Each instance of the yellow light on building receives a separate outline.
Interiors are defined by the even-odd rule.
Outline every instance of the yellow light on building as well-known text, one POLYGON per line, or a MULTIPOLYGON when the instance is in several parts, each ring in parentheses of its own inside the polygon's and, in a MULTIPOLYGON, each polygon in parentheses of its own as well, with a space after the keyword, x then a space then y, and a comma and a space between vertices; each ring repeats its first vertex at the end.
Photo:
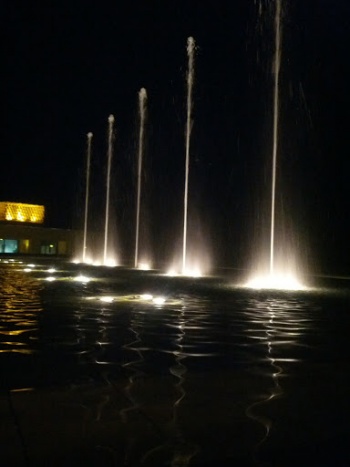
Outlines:
POLYGON ((22 203, 8 202, 0 202, 0 221, 3 220, 15 222, 19 222, 32 223, 40 224, 44 222, 45 208, 41 205, 26 204, 22 203))

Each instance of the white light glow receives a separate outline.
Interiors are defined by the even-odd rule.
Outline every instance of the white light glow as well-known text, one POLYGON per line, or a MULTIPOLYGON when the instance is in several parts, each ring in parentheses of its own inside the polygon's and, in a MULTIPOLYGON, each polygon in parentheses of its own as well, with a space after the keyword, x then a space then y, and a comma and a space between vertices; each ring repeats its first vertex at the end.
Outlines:
POLYGON ((165 298, 160 296, 158 297, 154 297, 153 299, 153 303, 159 305, 161 305, 165 303, 165 298))
POLYGON ((166 276, 175 277, 179 275, 179 274, 175 269, 171 269, 167 271, 166 276))
POLYGON ((265 289, 288 290, 305 290, 308 288, 302 284, 296 276, 290 273, 277 273, 273 274, 268 274, 259 276, 251 277, 245 285, 246 287, 256 289, 265 289))
POLYGON ((52 273, 56 272, 56 269, 54 268, 49 268, 47 271, 47 272, 52 273))
POLYGON ((154 296, 151 294, 142 294, 138 295, 133 293, 132 295, 110 296, 104 296, 86 297, 86 300, 95 300, 104 302, 109 303, 113 302, 114 303, 126 303, 143 304, 148 303, 146 304, 161 305, 179 305, 183 302, 178 299, 172 299, 168 297, 158 296, 154 296))
POLYGON ((103 302, 109 303, 113 302, 114 298, 113 300, 113 297, 109 296, 103 296, 98 299, 103 302))
POLYGON ((202 275, 202 274, 199 268, 186 268, 182 273, 182 275, 190 277, 201 277, 202 275))
POLYGON ((78 282, 85 283, 87 283, 92 279, 88 277, 83 275, 79 275, 75 277, 74 280, 78 282))
POLYGON ((47 276, 45 280, 51 282, 56 280, 56 278, 52 276, 47 276))
POLYGON ((144 294, 140 295, 140 298, 143 300, 151 300, 153 299, 153 295, 149 294, 144 294))
POLYGON ((149 263, 143 262, 138 264, 138 269, 143 270, 145 270, 146 271, 151 269, 151 265, 149 263))
POLYGON ((107 259, 104 264, 106 266, 111 267, 115 267, 117 266, 117 262, 113 259, 107 259))
POLYGON ((30 268, 26 268, 25 267, 24 272, 30 272, 33 270, 30 268))
POLYGON ((197 278, 198 277, 202 277, 202 273, 199 267, 189 267, 182 271, 177 270, 174 268, 169 269, 166 274, 166 276, 173 277, 181 276, 197 278))

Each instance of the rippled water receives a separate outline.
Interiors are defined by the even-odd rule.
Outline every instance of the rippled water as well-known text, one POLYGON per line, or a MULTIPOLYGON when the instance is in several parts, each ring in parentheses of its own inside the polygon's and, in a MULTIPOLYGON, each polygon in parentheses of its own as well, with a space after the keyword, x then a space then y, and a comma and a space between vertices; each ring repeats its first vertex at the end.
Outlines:
POLYGON ((169 278, 152 272, 143 273, 131 270, 81 267, 66 263, 37 264, 27 271, 28 265, 15 262, 5 263, 0 263, 0 337, 1 385, 3 397, 7 394, 19 436, 24 465, 76 465, 89 459, 88 465, 172 466, 255 465, 293 466, 298 465, 348 465, 349 386, 347 375, 349 356, 350 295, 347 281, 329 280, 313 290, 293 293, 248 290, 237 287, 233 277, 211 277, 200 279, 169 278), (47 452, 36 447, 33 429, 37 437, 46 436, 47 452), (162 305, 139 296, 144 293, 165 297, 162 305), (84 284, 73 279, 80 273, 94 279, 84 284), (55 444, 44 432, 45 426, 55 432, 55 444), (38 429, 35 417, 46 419, 38 429), (45 279, 51 275, 57 279, 51 282, 45 279), (47 272, 50 266, 57 268, 55 272, 47 272))

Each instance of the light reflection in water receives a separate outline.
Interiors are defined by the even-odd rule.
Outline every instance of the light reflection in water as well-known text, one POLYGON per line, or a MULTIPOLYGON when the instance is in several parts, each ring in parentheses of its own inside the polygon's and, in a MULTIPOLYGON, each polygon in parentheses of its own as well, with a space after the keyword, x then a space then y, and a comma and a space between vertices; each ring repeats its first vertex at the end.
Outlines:
MULTIPOLYGON (((58 281, 52 284, 42 281, 30 282, 33 274, 21 273, 17 286, 8 291, 7 304, 0 312, 13 316, 21 280, 27 284, 20 313, 22 326, 15 326, 10 320, 3 328, 1 348, 24 348, 23 343, 28 343, 28 351, 36 350, 36 334, 38 313, 41 309, 39 290, 44 287, 43 302, 45 313, 40 314, 40 352, 35 355, 39 369, 55 367, 54 383, 68 383, 67 399, 81 405, 84 416, 82 432, 84 439, 107 426, 112 436, 107 440, 98 438, 98 448, 109 452, 115 459, 115 465, 140 465, 142 458, 145 466, 164 465, 183 466, 202 461, 209 462, 222 452, 231 456, 245 454, 250 458, 253 445, 260 459, 277 438, 276 425, 271 422, 280 416, 279 406, 293 396, 293 385, 285 378, 301 367, 297 363, 308 354, 303 346, 310 328, 314 300, 307 293, 291 294, 226 289, 224 285, 203 287, 187 280, 157 279, 148 278, 147 286, 134 289, 172 297, 165 305, 155 306, 148 295, 136 300, 120 300, 115 297, 133 297, 129 274, 125 273, 125 287, 122 270, 106 280, 92 281, 87 284, 78 284, 74 281, 58 281), (92 396, 82 400, 79 387, 80 383, 91 384, 92 396), (105 301, 91 299, 99 296, 114 297, 105 301), (156 463, 163 458, 167 464, 156 463), (22 318, 30 311, 32 316, 22 318)), ((11 372, 22 371, 22 356, 17 356, 11 372)), ((36 379, 25 376, 22 388, 36 385, 36 379)), ((15 282, 11 277, 6 287, 14 286, 15 282)), ((51 374, 48 370, 45 380, 50 381, 51 374)), ((313 333, 317 326, 313 320, 313 333)))
POLYGON ((139 369, 144 359, 142 351, 148 349, 142 349, 142 341, 141 337, 142 329, 142 314, 139 313, 133 308, 129 328, 132 337, 132 341, 122 346, 125 351, 126 349, 126 355, 132 353, 133 358, 122 364, 122 367, 128 371, 129 375, 126 384, 123 389, 124 394, 128 402, 128 407, 123 407, 120 411, 120 416, 123 423, 125 424, 128 435, 124 453, 124 465, 130 465, 132 455, 136 441, 135 436, 132 431, 128 429, 128 422, 134 411, 138 411, 141 406, 138 396, 137 391, 139 383, 142 383, 142 378, 145 373, 139 369))
POLYGON ((178 397, 175 402, 173 408, 173 419, 172 419, 174 443, 174 454, 171 462, 171 466, 185 466, 189 465, 192 458, 196 455, 199 450, 199 447, 187 441, 182 432, 178 417, 178 412, 181 404, 186 395, 186 392, 184 386, 187 369, 183 362, 186 358, 183 349, 183 342, 186 336, 186 330, 185 305, 179 314, 179 321, 178 328, 179 332, 176 339, 176 344, 178 349, 173 352, 176 364, 169 368, 170 373, 178 379, 178 380, 175 386, 178 392, 178 397))
POLYGON ((192 321, 187 317, 185 304, 181 309, 174 310, 174 316, 168 320, 167 326, 174 330, 175 334, 171 340, 176 348, 173 350, 162 349, 173 356, 176 364, 169 366, 169 373, 177 379, 173 384, 176 396, 171 409, 171 418, 166 427, 167 438, 164 442, 148 451, 142 458, 142 463, 146 463, 151 466, 157 457, 169 458, 166 463, 173 467, 190 465, 191 460, 199 451, 199 447, 187 440, 182 430, 179 414, 180 408, 186 396, 185 384, 186 378, 187 368, 184 362, 188 355, 184 350, 186 337, 186 330, 188 322, 192 321))
POLYGON ((41 284, 27 275, 20 272, 14 268, 14 263, 0 268, 0 353, 4 353, 33 354, 35 345, 33 344, 37 340, 38 324, 38 315, 42 310, 42 306, 39 294, 41 288, 41 284))
POLYGON ((301 300, 285 297, 287 298, 274 298, 252 299, 248 301, 244 314, 247 316, 249 325, 245 331, 252 342, 251 347, 258 347, 263 356, 260 362, 255 362, 260 372, 264 361, 268 364, 263 374, 271 380, 270 387, 246 408, 246 416, 259 423, 264 429, 264 434, 255 446, 253 456, 258 463, 258 452, 269 437, 273 424, 271 419, 263 414, 265 407, 283 395, 284 391, 281 382, 282 378, 288 376, 287 365, 298 363, 299 359, 295 356, 297 347, 301 345, 301 337, 309 327, 310 321, 305 313, 309 306, 301 300), (285 355, 287 350, 288 357, 279 358, 281 354, 285 355))

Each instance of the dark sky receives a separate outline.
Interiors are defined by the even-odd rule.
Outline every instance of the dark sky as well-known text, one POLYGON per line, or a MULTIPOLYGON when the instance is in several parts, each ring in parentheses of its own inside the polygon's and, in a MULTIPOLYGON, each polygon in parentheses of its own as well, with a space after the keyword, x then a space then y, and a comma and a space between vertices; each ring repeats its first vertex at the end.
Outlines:
MULTIPOLYGON (((161 258, 181 238, 182 204, 184 177, 186 102, 187 38, 192 35, 197 43, 191 145, 189 215, 193 241, 203 238, 218 264, 241 266, 268 230, 272 142, 273 40, 273 0, 160 1, 70 2, 3 2, 1 17, 2 51, 1 81, 3 122, 1 143, 0 199, 45 204, 47 213, 46 225, 56 227, 82 227, 87 132, 93 131, 91 223, 99 228, 104 208, 108 115, 112 113, 116 118, 112 176, 113 205, 119 245, 130 253, 132 247, 135 211, 135 178, 138 126, 138 91, 145 86, 148 94, 148 116, 146 130, 143 188, 143 235, 161 258)), ((349 171, 350 98, 349 83, 350 6, 347 0, 283 0, 283 39, 280 81, 280 123, 279 127, 277 224, 300 248, 303 255, 321 272, 350 272, 349 171)))

